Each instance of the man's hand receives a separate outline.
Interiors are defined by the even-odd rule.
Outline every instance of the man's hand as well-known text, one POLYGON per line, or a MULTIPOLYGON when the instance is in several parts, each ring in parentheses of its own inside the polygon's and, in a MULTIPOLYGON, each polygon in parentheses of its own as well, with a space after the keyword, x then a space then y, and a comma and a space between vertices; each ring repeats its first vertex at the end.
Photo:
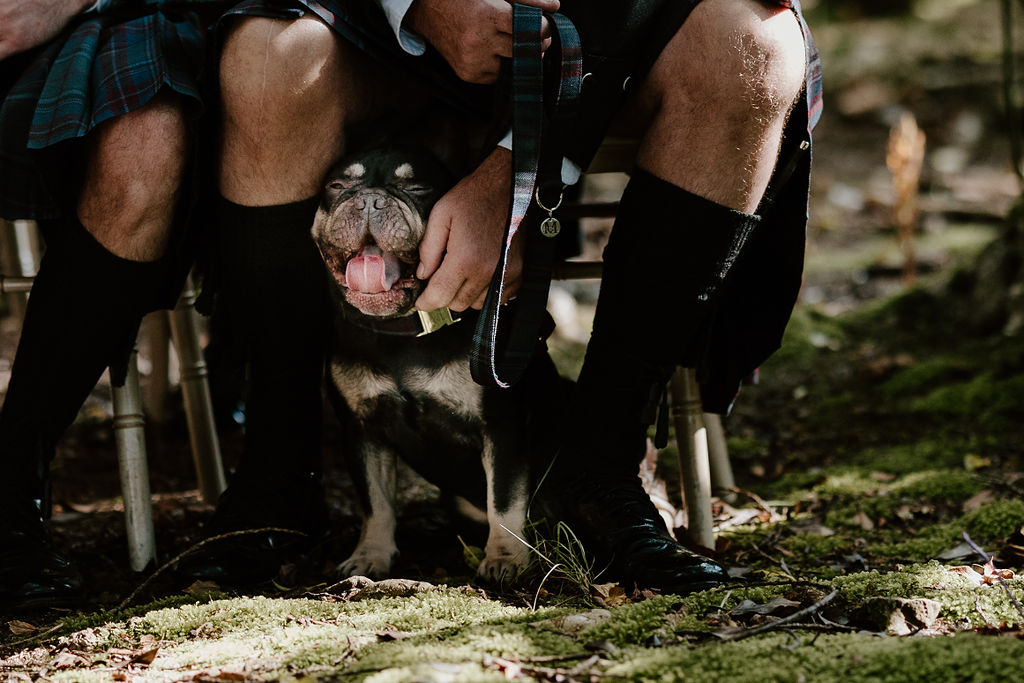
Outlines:
MULTIPOLYGON (((456 311, 482 307, 495 268, 503 248, 502 240, 508 213, 511 176, 511 152, 499 147, 494 150, 475 171, 466 177, 436 203, 430 214, 425 235, 420 247, 420 264, 416 277, 431 280, 416 302, 416 308, 429 311, 446 306, 456 311)), ((505 301, 518 287, 522 270, 522 241, 518 235, 513 241, 506 272, 505 301)))
POLYGON ((92 0, 34 0, 30 3, 23 0, 0 0, 0 60, 44 43, 57 35, 73 17, 92 4, 92 0))
MULTIPOLYGON (((513 37, 513 7, 505 0, 414 0, 406 15, 405 24, 407 28, 419 34, 443 56, 459 78, 467 82, 484 84, 496 82, 499 73, 500 57, 512 57, 513 37)), ((559 0, 518 0, 522 4, 538 7, 546 12, 556 12, 559 7, 559 0)), ((543 49, 550 45, 550 27, 546 19, 542 23, 543 49)))

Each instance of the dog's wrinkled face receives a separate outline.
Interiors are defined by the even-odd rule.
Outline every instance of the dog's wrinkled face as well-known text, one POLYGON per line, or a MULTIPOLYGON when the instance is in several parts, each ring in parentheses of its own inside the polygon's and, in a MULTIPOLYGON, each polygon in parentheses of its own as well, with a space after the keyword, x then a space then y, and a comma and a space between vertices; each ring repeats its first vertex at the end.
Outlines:
POLYGON ((385 318, 408 314, 424 284, 415 277, 419 245, 423 237, 430 208, 450 184, 448 172, 428 150, 414 146, 404 145, 368 150, 342 159, 328 174, 312 230, 312 234, 333 279, 345 301, 366 315, 385 318))

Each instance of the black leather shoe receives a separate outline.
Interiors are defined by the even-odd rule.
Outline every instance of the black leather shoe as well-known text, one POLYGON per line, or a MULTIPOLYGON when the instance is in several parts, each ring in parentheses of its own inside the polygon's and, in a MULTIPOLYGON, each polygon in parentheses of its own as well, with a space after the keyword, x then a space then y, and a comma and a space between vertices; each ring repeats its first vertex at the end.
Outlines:
POLYGON ((318 477, 311 474, 301 479, 283 482, 270 476, 237 476, 218 501, 217 510, 207 526, 207 542, 178 561, 175 571, 178 575, 193 580, 205 580, 224 585, 246 585, 272 580, 278 575, 281 566, 297 558, 325 536, 328 516, 321 483, 318 477), (221 539, 209 540, 224 534, 233 534, 221 539), (255 531, 273 527, 275 531, 255 531), (248 530, 254 533, 236 533, 248 530))
POLYGON ((35 500, 6 497, 0 503, 0 613, 10 613, 33 609, 53 607, 74 607, 84 598, 85 583, 80 571, 54 546, 35 500))
POLYGON ((716 587, 729 581, 726 572, 719 564, 684 547, 670 536, 663 521, 635 474, 583 469, 578 472, 556 478, 561 519, 566 522, 587 549, 595 554, 598 567, 607 565, 613 577, 629 585, 683 595, 716 587))

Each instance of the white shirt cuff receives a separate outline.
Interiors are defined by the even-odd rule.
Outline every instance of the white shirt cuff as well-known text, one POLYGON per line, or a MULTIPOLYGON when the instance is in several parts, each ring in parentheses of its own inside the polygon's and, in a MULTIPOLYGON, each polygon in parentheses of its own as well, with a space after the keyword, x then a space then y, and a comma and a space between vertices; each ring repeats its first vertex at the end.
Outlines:
POLYGON ((413 0, 378 0, 393 30, 400 45, 405 52, 418 57, 426 52, 426 43, 422 37, 402 27, 405 16, 413 0))
MULTIPOLYGON (((560 171, 563 184, 568 185, 573 185, 578 182, 581 175, 581 170, 579 166, 567 158, 563 157, 560 171)), ((506 149, 511 150, 513 137, 512 130, 510 128, 505 136, 496 144, 506 149)))

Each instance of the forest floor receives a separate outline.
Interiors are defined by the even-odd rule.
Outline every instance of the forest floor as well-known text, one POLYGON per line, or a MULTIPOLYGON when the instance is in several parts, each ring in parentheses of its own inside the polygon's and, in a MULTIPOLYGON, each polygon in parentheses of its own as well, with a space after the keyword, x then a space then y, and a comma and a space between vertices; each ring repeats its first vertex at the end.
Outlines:
MULTIPOLYGON (((83 609, 4 616, 0 629, 0 680, 108 681, 353 680, 384 681, 816 680, 871 681, 996 680, 1024 667, 1024 579, 1024 424, 1024 333, 1020 321, 978 332, 964 324, 954 284, 1001 228, 1021 190, 1009 162, 1000 98, 997 1, 919 2, 915 18, 819 18, 815 33, 825 58, 828 106, 815 137, 815 165, 805 284, 782 349, 760 369, 761 383, 746 388, 724 424, 738 491, 715 502, 718 559, 736 580, 727 587, 685 597, 657 595, 607 583, 598 574, 554 568, 542 558, 514 589, 473 584, 472 552, 483 540, 439 507, 435 490, 406 472, 395 582, 338 584, 332 570, 358 539, 359 514, 329 416, 324 450, 333 535, 271 583, 240 590, 129 570, 107 386, 99 386, 62 445, 54 468, 54 534, 86 576, 91 591, 83 609), (914 113, 928 140, 916 248, 919 281, 909 286, 900 279, 905 259, 892 225, 893 188, 884 157, 889 131, 904 110, 914 113), (987 566, 978 549, 997 558, 987 566)), ((182 415, 172 411, 161 421, 150 415, 148 447, 160 559, 165 561, 199 541, 212 510, 197 494, 182 415)), ((586 329, 594 291, 587 285, 558 285, 577 302, 557 315, 564 330, 553 339, 553 354, 568 375, 578 366, 582 346, 574 324, 586 329)), ((660 453, 657 469, 674 501, 679 493, 672 448, 660 453)), ((237 462, 241 445, 239 430, 223 429, 225 463, 237 462)), ((0 320, 3 358, 12 358, 17 321, 0 320)), ((608 224, 596 222, 583 226, 592 251, 608 224)), ((597 195, 622 185, 619 178, 590 186, 597 195)), ((564 563, 574 556, 548 544, 549 557, 564 563)))

